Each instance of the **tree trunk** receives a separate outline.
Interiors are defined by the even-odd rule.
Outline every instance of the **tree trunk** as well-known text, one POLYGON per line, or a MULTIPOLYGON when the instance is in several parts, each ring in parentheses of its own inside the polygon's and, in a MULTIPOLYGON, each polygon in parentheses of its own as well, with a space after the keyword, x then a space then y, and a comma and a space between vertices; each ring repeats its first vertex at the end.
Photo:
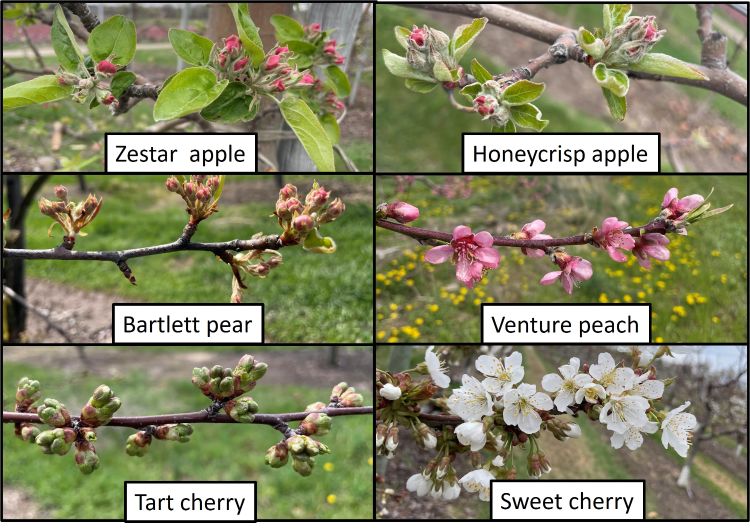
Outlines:
MULTIPOLYGON (((22 179, 20 175, 5 176, 8 202, 8 206, 11 210, 11 218, 8 224, 10 230, 14 231, 15 239, 6 243, 9 248, 25 248, 25 237, 23 207, 22 179)), ((3 283, 25 299, 25 266, 23 260, 15 259, 5 259, 3 267, 3 283)), ((22 334, 26 327, 26 308, 19 302, 15 300, 10 300, 5 310, 9 310, 6 322, 8 326, 7 336, 9 342, 19 342, 22 334)))
MULTIPOLYGON (((324 29, 331 28, 337 29, 333 36, 342 47, 340 51, 346 60, 342 67, 346 71, 363 12, 363 3, 312 3, 311 7, 306 16, 305 24, 316 22, 320 23, 324 29)), ((278 166, 280 171, 316 171, 315 166, 308 156, 299 142, 295 139, 281 141, 277 151, 278 166)), ((284 123, 283 130, 289 130, 288 126, 284 123)))

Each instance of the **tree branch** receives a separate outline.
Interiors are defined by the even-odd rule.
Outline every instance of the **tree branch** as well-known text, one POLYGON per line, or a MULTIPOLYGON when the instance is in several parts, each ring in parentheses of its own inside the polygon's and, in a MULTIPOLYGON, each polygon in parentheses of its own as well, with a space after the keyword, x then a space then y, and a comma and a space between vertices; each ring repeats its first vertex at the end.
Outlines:
POLYGON ((67 2, 62 5, 72 13, 78 17, 85 28, 89 33, 97 26, 101 23, 98 18, 89 8, 87 3, 79 2, 67 2))
POLYGON ((34 76, 38 76, 47 75, 54 73, 52 70, 46 68, 41 70, 29 69, 17 66, 3 59, 3 67, 8 71, 8 75, 12 75, 15 73, 19 73, 26 74, 34 76))
MULTIPOLYGON (((495 237, 493 242, 496 247, 511 247, 541 249, 563 246, 592 244, 592 235, 588 233, 559 238, 543 240, 523 240, 504 237, 495 237)), ((451 233, 434 231, 383 220, 376 220, 376 225, 385 229, 403 234, 421 242, 431 241, 450 242, 452 238, 451 233)), ((653 221, 646 225, 624 229, 622 233, 639 236, 643 233, 666 233, 666 224, 662 221, 653 221)))

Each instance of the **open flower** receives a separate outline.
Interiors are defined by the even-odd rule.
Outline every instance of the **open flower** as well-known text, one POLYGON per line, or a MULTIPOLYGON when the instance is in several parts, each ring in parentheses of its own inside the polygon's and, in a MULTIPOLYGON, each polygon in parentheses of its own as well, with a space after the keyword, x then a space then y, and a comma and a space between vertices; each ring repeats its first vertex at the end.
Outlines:
POLYGON ((471 451, 479 451, 486 445, 486 434, 484 428, 484 424, 480 421, 473 421, 471 422, 465 422, 459 425, 455 428, 454 432, 460 443, 471 447, 471 451))
POLYGON ((486 469, 478 469, 469 472, 460 479, 459 482, 468 493, 479 493, 479 499, 482 501, 489 501, 490 497, 490 482, 496 478, 491 472, 486 469))
POLYGON ((491 234, 485 231, 473 234, 470 227, 461 225, 453 229, 451 244, 434 247, 425 253, 424 259, 433 264, 440 264, 451 258, 456 265, 456 278, 469 288, 482 279, 484 270, 497 268, 500 260, 499 252, 493 248, 493 238, 491 234))
POLYGON ((510 355, 503 358, 498 358, 488 355, 482 355, 478 357, 475 363, 476 369, 486 376, 482 383, 485 389, 493 394, 502 395, 516 384, 520 382, 524 376, 524 369, 522 365, 522 354, 519 352, 514 352, 510 355))
POLYGON ((590 262, 577 256, 571 256, 564 252, 559 252, 554 255, 554 260, 560 269, 560 271, 546 273, 540 281, 540 285, 548 285, 552 284, 559 279, 564 289, 568 294, 572 294, 573 287, 580 282, 590 279, 593 274, 592 266, 590 262))
POLYGON ((688 213, 696 208, 705 202, 704 196, 696 194, 688 196, 682 198, 678 198, 678 189, 673 187, 668 190, 665 195, 661 207, 663 208, 661 215, 670 220, 680 220, 688 213))
POLYGON ((384 398, 391 401, 395 401, 401 397, 401 390, 400 388, 389 383, 386 383, 379 391, 379 395, 384 398))
POLYGON ((692 413, 682 413, 686 408, 690 406, 689 400, 679 407, 672 410, 667 414, 661 425, 662 431, 662 444, 666 450, 671 445, 678 454, 682 457, 687 457, 687 453, 689 448, 689 441, 690 433, 697 425, 697 419, 692 413))
POLYGON ((648 421, 646 413, 650 406, 648 400, 640 396, 611 396, 609 401, 603 407, 600 413, 599 422, 606 424, 608 429, 621 434, 627 430, 629 425, 640 427, 644 426, 648 421))
POLYGON ((593 229, 593 241, 602 248, 606 250, 610 257, 617 262, 625 262, 628 258, 618 249, 632 250, 635 245, 635 239, 630 235, 622 231, 630 225, 627 222, 618 220, 616 217, 608 217, 602 223, 602 227, 593 229))
POLYGON ((523 383, 516 389, 512 389, 506 392, 503 398, 504 405, 503 416, 504 422, 508 425, 518 426, 520 430, 527 434, 533 434, 539 431, 541 426, 541 417, 537 410, 550 410, 553 406, 552 400, 547 394, 540 392, 536 392, 536 386, 531 384, 523 383))
POLYGON ((650 372, 647 372, 635 378, 633 387, 625 393, 629 395, 639 395, 648 399, 658 399, 662 397, 665 387, 664 382, 659 380, 650 378, 650 372))
POLYGON ((620 449, 624 445, 631 450, 635 450, 642 446, 643 440, 642 432, 653 434, 658 430, 658 423, 652 422, 647 422, 645 425, 640 427, 632 425, 628 425, 625 431, 621 433, 615 432, 611 436, 610 441, 613 448, 620 449))
POLYGON ((468 375, 463 375, 461 388, 453 390, 452 395, 448 398, 447 403, 449 410, 454 414, 459 416, 465 421, 479 421, 482 417, 493 413, 493 403, 492 399, 487 391, 477 379, 468 375))
POLYGON ((433 346, 429 346, 425 353, 425 361, 430 377, 437 386, 441 388, 446 388, 450 386, 450 378, 446 373, 446 369, 444 365, 440 360, 438 356, 435 352, 433 346))
POLYGON ((576 394, 579 389, 593 380, 590 375, 583 373, 578 373, 580 362, 578 358, 572 357, 569 364, 563 365, 558 368, 560 375, 554 373, 545 375, 542 379, 542 387, 545 391, 556 394, 554 402, 556 409, 561 412, 565 412, 568 406, 576 402, 576 394))
POLYGON ((432 488, 432 482, 429 477, 426 476, 422 473, 418 473, 409 477, 406 483, 406 487, 408 491, 415 492, 419 496, 424 496, 428 494, 432 488))
POLYGON ((632 388, 635 383, 635 376, 634 371, 630 368, 616 367, 616 363, 610 353, 599 353, 598 364, 590 365, 589 373, 596 381, 606 389, 607 393, 616 395, 632 388))
MULTIPOLYGON (((513 234, 511 238, 522 240, 547 240, 552 239, 552 236, 540 233, 545 229, 546 225, 543 220, 538 219, 524 225, 520 231, 513 234)), ((545 256, 545 252, 543 249, 521 248, 521 252, 526 255, 533 257, 541 257, 545 256)))
POLYGON ((584 400, 589 403, 595 404, 599 402, 599 399, 606 399, 606 392, 602 386, 593 382, 589 382, 577 390, 575 396, 575 400, 576 404, 581 404, 584 400))
POLYGON ((670 252, 667 246, 670 242, 667 236, 657 233, 648 233, 635 240, 635 245, 632 250, 642 268, 650 269, 651 266, 650 257, 660 261, 667 261, 670 257, 670 252))

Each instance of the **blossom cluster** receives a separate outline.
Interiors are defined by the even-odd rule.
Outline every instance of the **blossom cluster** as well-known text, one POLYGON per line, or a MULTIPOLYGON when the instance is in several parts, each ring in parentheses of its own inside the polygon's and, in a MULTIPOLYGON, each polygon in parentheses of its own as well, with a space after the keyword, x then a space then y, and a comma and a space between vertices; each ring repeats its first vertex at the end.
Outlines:
POLYGON ((516 351, 507 356, 497 356, 485 347, 473 364, 483 378, 463 374, 460 387, 451 390, 446 400, 434 397, 440 388, 449 388, 451 380, 439 355, 432 346, 425 352, 425 362, 410 370, 394 374, 377 370, 376 383, 378 395, 376 441, 379 454, 392 457, 399 444, 399 426, 411 430, 419 446, 437 453, 420 472, 408 478, 406 488, 418 494, 450 500, 459 496, 461 489, 478 493, 481 500, 489 500, 491 479, 516 479, 515 455, 520 448, 526 451, 526 471, 530 477, 537 478, 551 470, 551 463, 540 447, 541 433, 547 431, 560 441, 581 436, 581 427, 562 416, 585 416, 604 425, 611 433, 610 441, 613 448, 638 449, 644 441, 642 433, 652 434, 660 430, 664 448, 672 447, 680 456, 687 457, 692 431, 697 425, 695 415, 683 411, 691 404, 686 403, 670 411, 659 409, 658 402, 670 380, 658 380, 653 362, 663 356, 672 354, 668 347, 662 347, 646 356, 646 350, 634 348, 630 351, 631 366, 616 362, 610 353, 600 353, 596 364, 584 364, 576 357, 541 379, 541 390, 534 384, 524 382, 525 372, 522 353, 516 351), (456 417, 442 416, 446 421, 438 432, 427 424, 440 420, 440 415, 425 415, 424 407, 428 405, 438 405, 456 417), (474 469, 460 477, 453 466, 456 455, 467 452, 474 469), (427 380, 414 381, 412 373, 429 375, 427 380))
POLYGON ((68 199, 68 191, 66 187, 59 185, 54 188, 57 201, 52 201, 42 197, 38 203, 40 212, 54 220, 48 231, 49 237, 55 225, 59 225, 64 230, 64 247, 70 249, 74 246, 77 235, 85 236, 87 234, 81 231, 95 219, 101 208, 104 199, 89 194, 85 200, 77 203, 68 199))
POLYGON ((188 176, 170 176, 165 183, 165 187, 171 192, 177 193, 186 203, 186 210, 190 216, 189 224, 194 225, 218 211, 218 204, 223 188, 224 176, 212 175, 192 175, 188 176))

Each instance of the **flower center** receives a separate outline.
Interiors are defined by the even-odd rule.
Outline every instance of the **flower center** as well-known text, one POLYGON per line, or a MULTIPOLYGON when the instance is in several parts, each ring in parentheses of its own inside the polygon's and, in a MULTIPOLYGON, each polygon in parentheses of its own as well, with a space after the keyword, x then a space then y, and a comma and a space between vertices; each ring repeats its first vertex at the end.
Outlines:
POLYGON ((527 398, 520 397, 518 403, 518 407, 522 414, 527 415, 534 411, 534 407, 533 407, 527 398))

